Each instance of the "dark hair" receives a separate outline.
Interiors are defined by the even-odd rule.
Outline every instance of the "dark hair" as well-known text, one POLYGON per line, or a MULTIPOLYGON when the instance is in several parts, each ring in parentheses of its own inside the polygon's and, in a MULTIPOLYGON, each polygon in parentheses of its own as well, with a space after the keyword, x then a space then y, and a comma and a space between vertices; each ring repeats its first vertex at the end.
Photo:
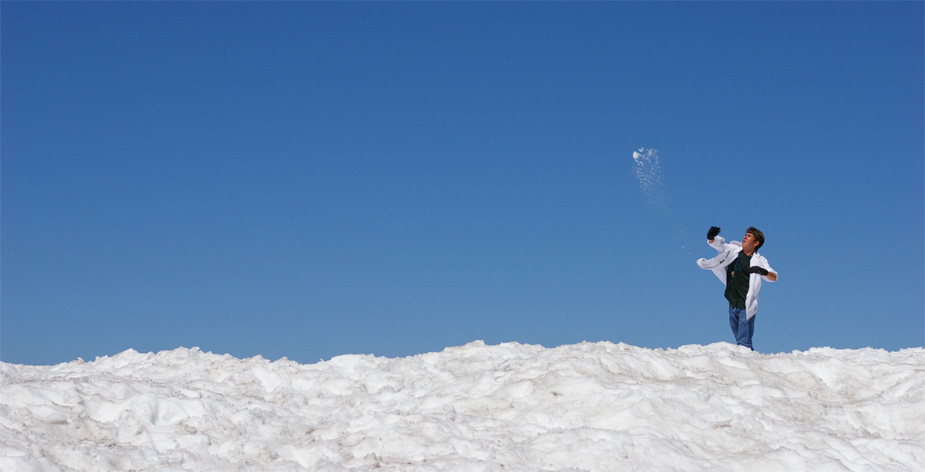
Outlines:
POLYGON ((754 227, 749 227, 745 233, 751 234, 754 236, 758 243, 756 250, 761 248, 765 241, 764 235, 761 231, 754 227))

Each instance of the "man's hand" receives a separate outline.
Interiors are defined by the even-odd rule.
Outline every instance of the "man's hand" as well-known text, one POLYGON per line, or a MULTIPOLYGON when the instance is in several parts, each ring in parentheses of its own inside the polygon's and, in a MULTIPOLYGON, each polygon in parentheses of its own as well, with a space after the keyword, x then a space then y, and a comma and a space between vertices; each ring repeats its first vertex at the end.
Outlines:
POLYGON ((720 228, 715 226, 712 226, 709 230, 707 234, 707 239, 709 240, 713 240, 720 232, 720 228))
POLYGON ((758 266, 752 266, 746 271, 751 274, 752 273, 758 274, 762 276, 767 276, 769 272, 769 271, 765 269, 758 266))

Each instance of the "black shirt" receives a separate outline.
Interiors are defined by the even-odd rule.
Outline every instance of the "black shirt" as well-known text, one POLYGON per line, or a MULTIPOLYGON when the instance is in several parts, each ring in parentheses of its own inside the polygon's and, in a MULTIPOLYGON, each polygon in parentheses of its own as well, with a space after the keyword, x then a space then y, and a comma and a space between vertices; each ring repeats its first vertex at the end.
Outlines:
POLYGON ((732 263, 726 266, 726 279, 727 283, 725 295, 731 306, 741 309, 746 309, 745 301, 749 288, 749 276, 748 269, 750 265, 751 256, 745 255, 744 252, 740 252, 738 258, 732 263))

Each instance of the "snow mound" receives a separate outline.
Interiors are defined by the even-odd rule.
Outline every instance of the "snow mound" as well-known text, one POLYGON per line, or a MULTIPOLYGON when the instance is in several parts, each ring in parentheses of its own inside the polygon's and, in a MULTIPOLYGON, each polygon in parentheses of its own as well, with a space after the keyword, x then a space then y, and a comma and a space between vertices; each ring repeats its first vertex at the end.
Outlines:
POLYGON ((439 352, 397 359, 351 354, 308 366, 284 359, 273 362, 261 357, 241 359, 186 349, 144 354, 130 350, 115 356, 50 366, 0 365, 0 471, 75 471, 124 470, 195 471, 501 470, 512 471, 567 470, 607 471, 612 470, 815 470, 922 470, 925 463, 925 351, 920 348, 899 351, 818 349, 766 356, 724 343, 658 351, 611 343, 586 343, 551 348, 513 343, 493 346, 477 342, 439 352))

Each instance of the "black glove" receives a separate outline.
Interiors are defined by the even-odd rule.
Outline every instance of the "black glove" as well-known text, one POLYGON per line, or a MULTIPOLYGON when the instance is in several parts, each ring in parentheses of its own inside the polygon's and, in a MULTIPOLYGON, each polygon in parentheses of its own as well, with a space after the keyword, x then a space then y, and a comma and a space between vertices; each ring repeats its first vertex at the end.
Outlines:
POLYGON ((769 272, 765 269, 758 266, 751 266, 747 271, 749 274, 754 273, 758 274, 762 276, 767 276, 769 272))
POLYGON ((710 240, 714 239, 720 232, 720 228, 715 226, 712 226, 708 232, 707 235, 707 239, 710 240))

